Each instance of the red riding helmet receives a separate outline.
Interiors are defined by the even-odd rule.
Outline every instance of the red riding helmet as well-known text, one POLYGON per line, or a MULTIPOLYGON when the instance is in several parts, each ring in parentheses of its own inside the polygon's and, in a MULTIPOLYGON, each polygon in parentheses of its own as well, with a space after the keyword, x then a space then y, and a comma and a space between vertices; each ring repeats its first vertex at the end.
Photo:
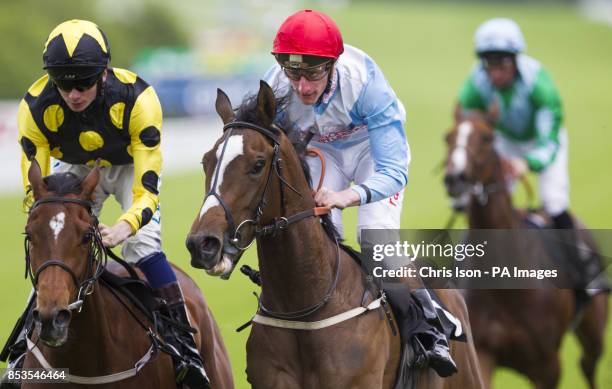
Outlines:
POLYGON ((280 27, 274 40, 272 54, 296 54, 316 56, 337 59, 344 51, 342 36, 335 22, 328 16, 320 12, 308 9, 297 12, 288 17, 280 27))

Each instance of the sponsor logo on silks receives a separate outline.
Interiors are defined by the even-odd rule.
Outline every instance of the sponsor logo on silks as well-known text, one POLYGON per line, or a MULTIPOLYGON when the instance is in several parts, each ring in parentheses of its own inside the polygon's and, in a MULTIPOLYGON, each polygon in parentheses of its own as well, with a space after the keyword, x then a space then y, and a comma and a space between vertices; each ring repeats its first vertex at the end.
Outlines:
POLYGON ((389 198, 389 203, 392 205, 397 207, 398 204, 397 203, 399 200, 401 195, 400 192, 397 192, 397 193, 390 197, 389 198))
POLYGON ((361 125, 355 126, 351 125, 348 129, 342 130, 336 130, 332 129, 333 132, 321 136, 318 140, 318 142, 323 143, 328 143, 333 141, 346 139, 356 132, 363 129, 368 127, 365 125, 361 125))

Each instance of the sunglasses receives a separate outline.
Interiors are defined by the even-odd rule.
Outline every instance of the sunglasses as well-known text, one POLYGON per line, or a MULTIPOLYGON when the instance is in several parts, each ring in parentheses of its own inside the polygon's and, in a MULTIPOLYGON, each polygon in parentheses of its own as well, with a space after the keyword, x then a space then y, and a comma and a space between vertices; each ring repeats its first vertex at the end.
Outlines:
POLYGON ((77 80, 70 80, 54 79, 53 82, 58 88, 65 92, 69 92, 75 89, 80 92, 84 92, 92 88, 97 82, 100 78, 100 75, 96 75, 94 76, 77 80))
POLYGON ((331 61, 320 65, 304 69, 295 68, 287 67, 283 66, 283 70, 286 76, 290 79, 294 81, 299 81, 301 77, 305 77, 309 81, 316 81, 320 80, 325 77, 329 70, 331 66, 331 61))

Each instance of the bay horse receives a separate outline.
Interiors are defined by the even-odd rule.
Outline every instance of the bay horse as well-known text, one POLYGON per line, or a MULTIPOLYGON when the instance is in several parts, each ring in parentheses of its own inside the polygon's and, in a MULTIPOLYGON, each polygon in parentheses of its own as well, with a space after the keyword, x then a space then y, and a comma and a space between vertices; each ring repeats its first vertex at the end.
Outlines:
MULTIPOLYGON (((247 98, 235 114, 227 95, 218 89, 216 109, 224 124, 224 134, 202 158, 207 195, 188 235, 186 244, 192 255, 192 266, 205 269, 208 274, 228 278, 245 249, 256 239, 262 287, 258 313, 253 319, 253 326, 247 342, 247 377, 253 388, 330 388, 394 388, 400 362, 400 338, 390 329, 376 292, 369 290, 360 267, 339 245, 336 238, 327 233, 331 221, 316 208, 303 162, 288 136, 273 123, 282 98, 277 100, 269 85, 262 81, 257 95, 247 98), (351 316, 346 321, 340 318, 343 313, 351 316)), ((468 316, 463 300, 456 291, 439 291, 440 297, 448 309, 459 318, 468 336, 468 343, 451 342, 451 352, 460 372, 443 380, 432 369, 418 370, 412 388, 481 388, 481 383, 475 351, 471 342, 468 316)))
MULTIPOLYGON (((591 389, 596 388, 595 379, 596 365, 603 352, 604 334, 608 313, 608 296, 606 292, 595 295, 579 316, 575 317, 576 305, 574 289, 550 288, 531 289, 466 289, 464 294, 470 315, 474 339, 485 384, 490 388, 494 369, 498 366, 509 367, 524 375, 538 388, 556 388, 560 377, 559 349, 564 334, 575 325, 575 332, 582 347, 581 367, 591 389)), ((456 199, 468 196, 467 215, 470 229, 496 229, 513 230, 527 228, 523 217, 526 212, 520 212, 513 207, 503 167, 503 161, 494 148, 494 112, 484 113, 476 112, 464 113, 457 111, 455 127, 447 134, 446 141, 448 146, 445 179, 445 184, 450 197, 456 199)), ((576 219, 577 235, 590 246, 591 252, 597 252, 593 239, 583 225, 576 219)), ((517 254, 517 261, 527 263, 536 257, 526 249, 517 254)))
MULTIPOLYGON (((84 387, 88 384, 109 388, 176 388, 173 360, 158 347, 161 335, 156 334, 154 325, 125 298, 109 288, 99 279, 105 267, 117 274, 126 275, 125 269, 114 263, 106 265, 96 217, 92 212, 92 193, 99 180, 99 168, 97 164, 82 181, 70 173, 59 173, 43 178, 38 163, 33 159, 28 174, 35 201, 29 212, 26 228, 26 265, 37 294, 33 316, 36 326, 24 363, 25 369, 44 367, 67 368, 71 377, 64 377, 70 383, 23 383, 22 388, 57 387, 84 387)), ((213 388, 234 388, 229 359, 217 325, 197 285, 187 274, 175 267, 175 272, 183 290, 193 325, 196 329, 196 341, 213 388)))

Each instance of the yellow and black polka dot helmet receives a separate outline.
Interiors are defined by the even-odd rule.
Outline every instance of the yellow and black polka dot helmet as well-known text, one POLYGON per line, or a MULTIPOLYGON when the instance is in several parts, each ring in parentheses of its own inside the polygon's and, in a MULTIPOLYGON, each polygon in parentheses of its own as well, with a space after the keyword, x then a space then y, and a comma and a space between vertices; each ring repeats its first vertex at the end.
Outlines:
POLYGON ((89 78, 102 72, 110 64, 110 49, 106 36, 97 25, 89 21, 74 19, 59 24, 50 34, 45 44, 43 54, 44 69, 48 72, 52 79, 63 79, 76 80, 89 78))

